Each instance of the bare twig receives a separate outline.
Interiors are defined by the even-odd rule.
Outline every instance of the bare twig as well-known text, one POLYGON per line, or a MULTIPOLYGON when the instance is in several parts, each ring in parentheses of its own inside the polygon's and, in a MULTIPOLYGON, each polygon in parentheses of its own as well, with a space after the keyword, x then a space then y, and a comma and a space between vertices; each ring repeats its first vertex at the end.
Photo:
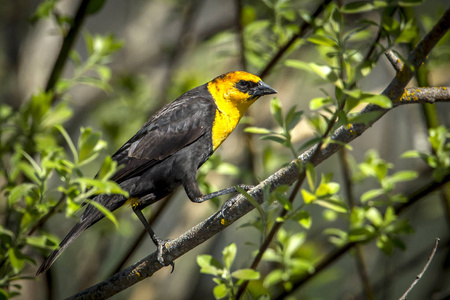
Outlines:
POLYGON ((400 72, 403 66, 403 64, 402 62, 394 52, 390 49, 384 52, 386 57, 392 65, 397 72, 400 72))
POLYGON ((408 295, 415 286, 419 281, 422 277, 424 273, 425 273, 434 257, 435 254, 440 240, 439 238, 436 238, 434 247, 427 261, 427 262, 421 272, 417 275, 415 280, 412 283, 405 293, 398 299, 401 300, 406 300, 408 295))

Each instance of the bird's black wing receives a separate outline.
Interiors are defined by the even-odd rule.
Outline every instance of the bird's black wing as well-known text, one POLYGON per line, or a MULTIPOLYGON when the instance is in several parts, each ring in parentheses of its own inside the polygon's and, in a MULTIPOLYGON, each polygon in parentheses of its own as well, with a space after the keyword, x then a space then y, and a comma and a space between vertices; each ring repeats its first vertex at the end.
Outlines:
POLYGON ((211 125, 207 121, 212 122, 215 110, 213 102, 206 97, 190 97, 184 94, 184 98, 179 98, 173 102, 164 107, 149 119, 139 131, 111 157, 123 166, 115 173, 111 179, 119 183, 123 181, 141 174, 159 162, 172 155, 201 137, 211 125))

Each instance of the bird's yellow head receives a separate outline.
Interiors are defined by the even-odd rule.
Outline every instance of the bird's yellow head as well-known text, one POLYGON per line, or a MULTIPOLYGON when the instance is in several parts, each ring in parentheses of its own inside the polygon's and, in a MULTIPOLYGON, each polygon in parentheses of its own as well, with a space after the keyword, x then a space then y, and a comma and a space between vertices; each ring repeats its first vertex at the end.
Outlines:
POLYGON ((215 151, 229 135, 234 129, 250 105, 254 103, 260 96, 277 93, 278 92, 262 81, 259 77, 249 73, 241 71, 236 71, 221 75, 208 83, 207 86, 217 106, 216 114, 212 131, 212 136, 213 150, 215 151))
POLYGON ((254 103, 258 98, 264 95, 273 94, 278 92, 272 88, 261 80, 258 76, 242 71, 237 71, 224 74, 216 78, 208 83, 208 89, 217 104, 219 109, 226 113, 238 109, 241 118, 250 105, 254 103))

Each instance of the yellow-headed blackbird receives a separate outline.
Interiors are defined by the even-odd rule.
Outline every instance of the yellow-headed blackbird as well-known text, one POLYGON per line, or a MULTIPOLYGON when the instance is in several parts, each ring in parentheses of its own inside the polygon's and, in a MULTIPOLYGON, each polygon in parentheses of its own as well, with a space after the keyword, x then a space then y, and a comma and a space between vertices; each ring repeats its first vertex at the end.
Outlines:
MULTIPOLYGON (((128 199, 121 195, 111 195, 103 194, 93 198, 112 212, 131 199, 133 210, 144 225, 158 249, 158 259, 161 264, 166 265, 162 256, 165 242, 156 236, 142 213, 142 209, 166 196, 182 185, 191 201, 198 203, 228 193, 237 192, 234 187, 206 195, 200 191, 196 178, 197 169, 203 164, 231 133, 247 110, 260 96, 277 93, 257 76, 241 71, 237 71, 224 74, 207 83, 187 92, 155 113, 132 138, 111 157, 123 166, 111 178, 130 194, 128 199)), ((92 205, 88 205, 78 222, 61 242, 58 249, 52 252, 39 268, 37 274, 45 272, 57 258, 81 233, 104 217, 102 213, 92 205)))

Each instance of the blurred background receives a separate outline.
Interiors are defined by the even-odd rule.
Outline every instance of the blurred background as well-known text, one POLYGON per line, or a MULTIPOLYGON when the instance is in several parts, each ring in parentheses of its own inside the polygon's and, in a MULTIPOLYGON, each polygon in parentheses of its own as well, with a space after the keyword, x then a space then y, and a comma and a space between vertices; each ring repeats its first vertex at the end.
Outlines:
MULTIPOLYGON (((87 16, 74 47, 83 59, 87 56, 84 35, 111 34, 123 42, 123 47, 110 60, 112 91, 106 92, 83 84, 70 89, 70 105, 75 113, 64 126, 74 140, 78 138, 80 127, 91 127, 102 132, 102 136, 108 143, 107 154, 111 154, 136 132, 152 113, 187 90, 204 83, 225 72, 244 69, 257 75, 275 51, 278 43, 269 48, 265 39, 271 39, 270 27, 248 28, 258 21, 276 22, 274 11, 268 4, 284 1, 260 1, 228 0, 216 1, 138 0, 130 1, 108 0, 97 13, 87 16), (246 39, 246 60, 242 59, 240 29, 243 25, 253 37, 246 39), (239 14, 244 15, 248 22, 239 22, 239 14)), ((432 265, 409 299, 425 299, 450 297, 449 221, 445 215, 439 193, 435 193, 409 209, 401 216, 409 220, 415 232, 403 238, 407 251, 396 250, 389 256, 381 253, 373 242, 363 246, 369 276, 379 299, 398 298, 407 288, 426 262, 436 237, 441 238, 441 244, 432 265)), ((3 1, 0 11, 0 101, 18 109, 35 92, 44 88, 62 44, 62 37, 53 17, 29 22, 41 1, 32 0, 3 1)), ((35 280, 22 280, 21 295, 15 299, 62 299, 108 278, 116 268, 143 228, 129 208, 122 208, 116 213, 120 224, 118 230, 106 219, 88 230, 64 252, 52 267, 48 276, 41 276, 35 280)), ((174 274, 167 267, 111 299, 213 299, 212 290, 215 285, 209 275, 200 274, 196 259, 198 254, 210 254, 220 260, 222 249, 232 242, 237 243, 238 252, 234 267, 247 267, 260 236, 255 228, 242 226, 256 218, 257 212, 252 212, 207 242, 177 260, 174 274)), ((270 97, 264 97, 251 107, 247 116, 217 152, 212 163, 205 166, 207 173, 203 189, 213 191, 238 183, 256 184, 293 159, 287 148, 242 131, 247 124, 280 131, 270 112, 270 97), (227 162, 215 170, 220 161, 227 162)), ((396 170, 412 169, 423 173, 416 182, 428 182, 430 174, 421 160, 401 159, 399 155, 408 150, 429 151, 426 128, 419 105, 404 105, 391 111, 360 137, 353 142, 351 154, 356 162, 362 162, 368 149, 377 149, 381 158, 395 165, 396 170)), ((281 102, 285 113, 294 105, 307 116, 313 114, 309 108, 309 100, 323 96, 323 91, 333 93, 334 87, 299 69, 291 68, 281 62, 262 79, 279 92, 276 96, 281 102)), ((308 284, 297 296, 302 299, 365 299, 352 252, 308 284)), ((152 226, 161 238, 175 238, 216 211, 224 200, 200 204, 191 203, 181 189, 169 202, 152 226)), ((373 71, 357 84, 363 91, 380 94, 396 73, 385 57, 380 56, 373 71)), ((322 231, 331 224, 322 217, 323 209, 313 208, 310 212, 314 219, 304 251, 326 253, 333 248, 322 231)), ((432 86, 450 86, 449 43, 447 39, 430 63, 429 81, 432 86)), ((420 37, 436 21, 449 4, 446 0, 428 0, 412 8, 422 23, 420 37)), ((46 225, 44 230, 62 238, 76 222, 56 213, 46 225)), ((292 131, 292 140, 297 148, 313 136, 314 130, 305 117, 292 131)), ((304 41, 302 47, 293 49, 286 57, 317 63, 318 55, 315 46, 304 41)), ((156 250, 153 244, 146 235, 122 267, 127 267, 156 250)), ((307 11, 311 14, 320 2, 303 0, 285 1, 296 15, 291 24, 298 24, 300 12, 307 11)), ((336 155, 318 167, 317 173, 334 172, 333 181, 343 184, 339 160, 336 155)), ((61 0, 56 5, 59 14, 73 16, 81 1, 61 0)), ((376 11, 348 16, 349 27, 362 19, 380 21, 376 11)), ((436 104, 440 120, 448 128, 450 121, 449 104, 436 104)), ((85 173, 94 176, 101 164, 101 159, 86 166, 85 173)), ((356 186, 356 199, 375 183, 369 182, 356 186)), ((406 195, 416 189, 414 184, 406 183, 397 187, 406 195)), ((67 63, 62 77, 73 77, 74 65, 67 63)), ((158 203, 145 211, 146 216, 152 215, 162 203, 158 203)), ((401 45, 396 48, 406 58, 409 46, 401 45)), ((25 274, 33 275, 38 266, 28 265, 25 274)), ((35 254, 37 265, 43 257, 35 254)), ((376 34, 374 29, 368 40, 374 39, 376 34)), ((270 267, 267 263, 262 265, 261 271, 270 267)), ((413 79, 410 86, 418 85, 413 79)))

